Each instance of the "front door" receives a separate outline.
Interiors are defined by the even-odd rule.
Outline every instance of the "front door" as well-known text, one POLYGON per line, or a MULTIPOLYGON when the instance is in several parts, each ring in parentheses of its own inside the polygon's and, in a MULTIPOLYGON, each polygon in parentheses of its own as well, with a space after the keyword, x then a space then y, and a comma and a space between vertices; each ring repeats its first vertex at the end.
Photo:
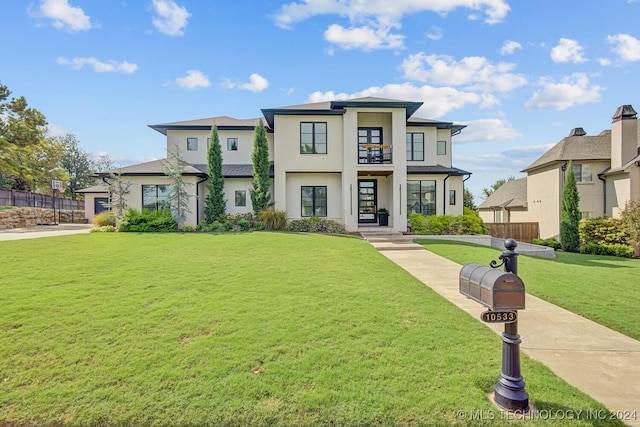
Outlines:
POLYGON ((377 180, 358 180, 358 223, 376 223, 377 221, 376 209, 377 203, 377 180))

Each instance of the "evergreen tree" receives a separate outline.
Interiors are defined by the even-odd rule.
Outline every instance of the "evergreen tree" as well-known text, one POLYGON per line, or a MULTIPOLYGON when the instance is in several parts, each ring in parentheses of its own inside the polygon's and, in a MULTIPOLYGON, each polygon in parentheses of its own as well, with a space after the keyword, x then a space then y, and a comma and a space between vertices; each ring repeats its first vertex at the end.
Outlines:
POLYGON ((252 155, 253 171, 253 176, 254 180, 250 193, 253 210, 256 215, 262 210, 271 205, 271 199, 270 188, 273 182, 269 176, 270 163, 269 160, 269 151, 265 128, 262 120, 259 120, 254 133, 254 146, 252 155))
POLYGON ((106 180, 105 186, 106 186, 109 192, 109 202, 103 206, 115 212, 117 225, 124 214, 124 213, 127 208, 126 198, 130 191, 131 182, 127 180, 126 181, 122 179, 122 171, 119 167, 116 172, 111 172, 106 180))
POLYGON ((183 181, 183 175, 186 163, 182 158, 177 148, 174 152, 169 152, 168 159, 165 165, 165 173, 170 181, 169 196, 171 214, 180 229, 186 219, 188 213, 191 213, 189 206, 189 201, 191 197, 186 188, 194 184, 183 181))
POLYGON ((566 175, 561 203, 560 234, 563 250, 570 252, 578 252, 580 247, 579 230, 580 215, 579 208, 579 196, 572 164, 572 162, 569 162, 566 175))
POLYGON ((204 212, 206 224, 210 224, 219 219, 226 211, 226 202, 224 192, 224 178, 222 172, 222 151, 218 134, 217 126, 213 125, 211 130, 210 139, 210 144, 208 150, 208 172, 209 178, 207 186, 209 193, 205 201, 205 207, 204 212))
POLYGON ((474 196, 472 192, 467 188, 465 186, 463 196, 463 201, 464 207, 466 207, 472 210, 476 211, 477 207, 474 202, 474 196))

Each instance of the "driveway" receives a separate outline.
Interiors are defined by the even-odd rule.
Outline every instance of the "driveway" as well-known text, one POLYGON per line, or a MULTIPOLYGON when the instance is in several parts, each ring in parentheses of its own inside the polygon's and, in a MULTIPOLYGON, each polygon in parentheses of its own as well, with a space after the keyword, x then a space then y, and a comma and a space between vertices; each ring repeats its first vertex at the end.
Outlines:
POLYGON ((92 226, 87 224, 61 224, 57 225, 41 225, 30 227, 18 228, 7 230, 0 230, 0 241, 14 240, 35 238, 57 236, 84 233, 88 233, 92 226))

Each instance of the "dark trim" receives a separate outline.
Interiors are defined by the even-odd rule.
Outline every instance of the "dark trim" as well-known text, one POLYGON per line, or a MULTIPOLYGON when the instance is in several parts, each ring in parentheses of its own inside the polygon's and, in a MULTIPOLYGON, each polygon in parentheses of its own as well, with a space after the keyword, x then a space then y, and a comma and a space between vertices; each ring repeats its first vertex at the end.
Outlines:
MULTIPOLYGON (((424 132, 412 132, 408 131, 407 130, 406 135, 411 135, 411 159, 406 159, 406 161, 424 161, 425 159, 425 139, 424 132), (420 159, 415 159, 414 147, 415 143, 413 136, 418 134, 423 136, 422 137, 422 158, 420 159)), ((405 136, 405 152, 406 150, 406 138, 405 136)))
POLYGON ((328 110, 324 109, 320 110, 300 109, 277 109, 263 109, 261 110, 266 120, 270 130, 273 132, 274 126, 275 115, 338 115, 342 115, 346 112, 343 110, 328 110))
MULTIPOLYGON (((149 125, 147 126, 155 130, 164 135, 166 135, 168 130, 183 130, 206 131, 211 131, 213 125, 149 125)), ((255 130, 255 126, 217 126, 218 130, 230 131, 239 130, 247 130, 251 131, 255 130)))
POLYGON ((411 117, 423 104, 423 102, 399 101, 386 101, 382 100, 376 101, 350 100, 343 101, 332 101, 330 105, 332 109, 357 108, 404 108, 406 111, 406 118, 411 117))

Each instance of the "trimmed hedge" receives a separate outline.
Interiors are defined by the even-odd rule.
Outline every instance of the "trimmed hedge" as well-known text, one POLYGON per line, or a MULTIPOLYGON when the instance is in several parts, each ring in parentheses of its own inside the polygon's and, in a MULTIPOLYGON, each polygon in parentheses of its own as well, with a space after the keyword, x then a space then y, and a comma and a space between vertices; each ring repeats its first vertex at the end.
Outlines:
POLYGON ((131 208, 129 208, 122 219, 119 227, 119 231, 124 232, 176 232, 179 226, 168 210, 152 211, 145 209, 139 212, 131 208))
POLYGON ((532 242, 533 244, 554 248, 552 249, 557 250, 561 248, 561 244, 557 239, 553 238, 548 238, 546 239, 533 239, 532 242))
POLYGON ((604 255, 620 257, 629 258, 633 257, 634 253, 634 248, 628 245, 618 244, 608 244, 604 243, 600 244, 594 243, 588 243, 580 246, 580 253, 585 254, 600 255, 604 255))
POLYGON ((627 226, 622 220, 615 218, 601 218, 582 219, 579 224, 580 242, 581 242, 580 253, 598 255, 605 255, 630 258, 634 255, 634 250, 629 241, 630 235, 627 226))
POLYGON ((314 216, 291 221, 287 230, 294 232, 314 232, 329 233, 342 234, 346 233, 345 229, 343 225, 335 221, 320 217, 314 216))
POLYGON ((470 214, 455 216, 450 215, 432 216, 426 216, 419 213, 412 213, 409 218, 409 225, 412 232, 423 235, 454 235, 477 234, 487 234, 487 229, 486 225, 478 215, 470 214))

